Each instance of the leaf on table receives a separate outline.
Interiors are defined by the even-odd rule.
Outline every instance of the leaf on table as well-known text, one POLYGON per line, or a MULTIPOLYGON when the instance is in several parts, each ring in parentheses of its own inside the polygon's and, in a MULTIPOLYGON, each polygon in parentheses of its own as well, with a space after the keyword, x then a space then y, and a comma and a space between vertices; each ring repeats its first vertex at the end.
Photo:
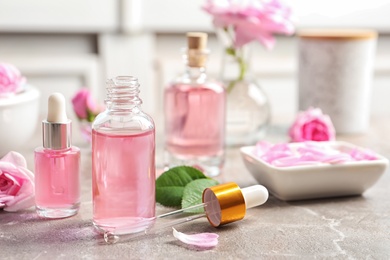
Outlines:
POLYGON ((184 190, 186 185, 194 180, 207 178, 204 174, 195 168, 187 166, 179 166, 170 169, 162 174, 156 181, 156 201, 161 204, 165 206, 176 207, 180 207, 183 195, 184 190))
MULTIPOLYGON (((209 187, 217 185, 218 183, 217 181, 213 179, 208 178, 206 179, 198 179, 191 182, 185 186, 181 203, 182 209, 202 203, 202 195, 204 190, 209 187)), ((198 209, 185 210, 187 211, 185 212, 192 213, 200 213, 204 211, 203 207, 198 209)))

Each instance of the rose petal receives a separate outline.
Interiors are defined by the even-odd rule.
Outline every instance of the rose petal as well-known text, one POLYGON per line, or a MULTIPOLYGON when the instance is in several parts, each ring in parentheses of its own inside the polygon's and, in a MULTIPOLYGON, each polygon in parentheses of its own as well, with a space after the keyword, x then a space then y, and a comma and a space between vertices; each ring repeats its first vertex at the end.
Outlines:
POLYGON ((0 160, 1 161, 5 162, 9 162, 15 165, 20 166, 26 168, 27 168, 27 164, 25 158, 20 154, 16 152, 12 151, 10 151, 1 159, 0 160))
POLYGON ((174 228, 173 229, 173 236, 184 243, 204 248, 208 248, 216 246, 218 243, 218 239, 219 235, 214 233, 202 233, 189 235, 179 232, 174 228))
POLYGON ((76 114, 79 119, 87 119, 87 100, 89 95, 89 90, 85 88, 81 89, 73 96, 72 101, 73 108, 76 114))
POLYGON ((34 205, 34 177, 33 173, 26 168, 21 165, 26 165, 25 159, 22 155, 15 152, 9 152, 0 162, 0 201, 1 207, 6 211, 16 211, 22 209, 28 208, 34 205))
POLYGON ((326 145, 324 145, 320 142, 311 142, 300 142, 298 147, 295 147, 299 144, 295 143, 277 144, 273 145, 268 143, 267 145, 256 145, 253 151, 254 155, 264 161, 272 165, 279 167, 300 166, 305 165, 328 164, 340 164, 353 161, 372 160, 377 159, 377 155, 372 151, 365 149, 353 149, 350 151, 341 151, 326 145))
POLYGON ((361 150, 363 149, 353 149, 350 153, 351 157, 355 159, 356 160, 376 160, 377 158, 376 154, 374 152, 367 149, 361 150))
POLYGON ((0 63, 0 98, 6 98, 14 95, 22 91, 24 87, 26 80, 22 75, 21 73, 14 65, 5 63, 0 63))
POLYGON ((85 88, 81 88, 83 89, 78 90, 72 98, 72 101, 73 109, 75 113, 80 120, 86 120, 90 122, 92 122, 95 117, 102 111, 105 110, 103 106, 97 104, 97 103, 93 97, 89 89, 85 88))
POLYGON ((8 212, 15 212, 19 210, 26 209, 32 207, 35 203, 34 194, 32 193, 28 194, 26 193, 18 197, 19 201, 12 203, 8 203, 6 207, 4 207, 4 210, 8 212))
POLYGON ((202 8, 208 13, 213 16, 213 22, 216 27, 225 28, 233 28, 234 32, 233 39, 234 47, 239 48, 246 44, 255 40, 264 45, 267 49, 271 49, 275 42, 273 35, 274 33, 278 33, 290 35, 294 32, 294 27, 292 23, 292 13, 290 8, 282 4, 279 0, 261 1, 234 1, 208 0, 202 8))

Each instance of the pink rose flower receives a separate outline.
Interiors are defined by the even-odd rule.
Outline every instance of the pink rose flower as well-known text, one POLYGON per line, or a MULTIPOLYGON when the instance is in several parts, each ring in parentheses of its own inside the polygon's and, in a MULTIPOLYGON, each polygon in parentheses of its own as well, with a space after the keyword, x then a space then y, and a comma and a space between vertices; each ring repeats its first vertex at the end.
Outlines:
POLYGON ((295 121, 289 130, 289 135, 292 142, 315 141, 331 141, 335 140, 335 129, 329 116, 322 113, 321 109, 317 108, 309 108, 308 110, 303 112, 299 112, 297 117, 295 121))
POLYGON ((251 0, 247 1, 233 0, 208 0, 203 7, 205 11, 213 16, 213 22, 216 27, 227 29, 232 28, 235 34, 232 35, 234 42, 234 47, 239 48, 248 43, 255 40, 263 44, 268 49, 272 49, 275 43, 275 40, 272 34, 277 33, 291 35, 294 31, 294 27, 292 21, 292 13, 289 7, 285 6, 278 0, 265 0, 259 1, 251 0))
POLYGON ((34 205, 34 177, 33 173, 28 170, 26 162, 24 157, 20 154, 16 152, 8 152, 0 161, 0 208, 2 208, 6 211, 12 212, 28 208, 34 205))
POLYGON ((72 99, 73 108, 77 116, 80 120, 85 120, 89 122, 92 122, 97 115, 102 111, 102 109, 96 102, 91 94, 91 93, 87 88, 83 88, 76 92, 72 99))
POLYGON ((14 66, 10 64, 4 63, 0 63, 0 98, 3 97, 7 97, 15 94, 19 92, 23 89, 23 85, 25 84, 26 80, 21 74, 21 72, 14 66))

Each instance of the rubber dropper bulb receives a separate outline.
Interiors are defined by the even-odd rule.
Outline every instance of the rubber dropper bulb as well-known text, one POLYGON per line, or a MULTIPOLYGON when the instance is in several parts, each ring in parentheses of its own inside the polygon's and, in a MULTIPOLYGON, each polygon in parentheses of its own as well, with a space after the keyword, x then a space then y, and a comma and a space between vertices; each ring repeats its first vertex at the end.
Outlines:
POLYGON ((246 208, 247 209, 248 209, 264 204, 268 199, 269 195, 268 191, 264 186, 260 185, 253 185, 253 186, 242 188, 241 191, 244 197, 246 208))
POLYGON ((54 93, 49 96, 48 101, 48 108, 47 119, 42 121, 43 137, 43 147, 49 149, 59 150, 71 147, 71 120, 68 119, 66 113, 65 101, 65 97, 60 93, 54 93))
POLYGON ((66 114, 65 103, 65 97, 60 93, 54 93, 49 96, 48 103, 48 108, 47 121, 51 123, 67 123, 68 119, 66 114))

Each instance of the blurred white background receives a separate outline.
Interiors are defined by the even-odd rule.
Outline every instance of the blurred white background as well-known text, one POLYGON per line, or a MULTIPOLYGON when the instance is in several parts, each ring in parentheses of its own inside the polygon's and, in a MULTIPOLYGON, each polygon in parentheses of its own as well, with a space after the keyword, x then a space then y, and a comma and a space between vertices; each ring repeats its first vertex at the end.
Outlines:
MULTIPOLYGON (((183 70, 180 50, 185 44, 185 31, 205 31, 211 33, 209 46, 212 52, 208 68, 209 73, 216 76, 219 72, 222 50, 213 33, 211 17, 200 9, 205 0, 184 1, 180 0, 32 0, 1 0, 0 5, 0 61, 12 63, 18 67, 31 83, 41 90, 41 110, 43 115, 46 110, 46 101, 49 94, 56 91, 62 92, 69 99, 68 110, 69 117, 75 119, 70 103, 70 98, 78 88, 85 86, 93 90, 94 95, 102 102, 105 92, 104 86, 106 78, 121 75, 132 75, 138 77, 142 85, 141 96, 144 101, 143 108, 155 118, 158 130, 162 131, 162 90, 168 81, 183 70)), ((296 19, 297 29, 315 27, 338 28, 373 28, 380 33, 374 70, 372 105, 372 117, 390 117, 390 29, 390 0, 373 0, 369 1, 335 0, 320 1, 302 0, 290 0, 296 19)), ((276 47, 271 51, 266 51, 257 43, 252 58, 252 68, 271 101, 272 109, 272 123, 277 124, 288 124, 292 121, 297 111, 297 86, 296 82, 297 62, 297 40, 295 36, 289 37, 278 37, 276 47)))

